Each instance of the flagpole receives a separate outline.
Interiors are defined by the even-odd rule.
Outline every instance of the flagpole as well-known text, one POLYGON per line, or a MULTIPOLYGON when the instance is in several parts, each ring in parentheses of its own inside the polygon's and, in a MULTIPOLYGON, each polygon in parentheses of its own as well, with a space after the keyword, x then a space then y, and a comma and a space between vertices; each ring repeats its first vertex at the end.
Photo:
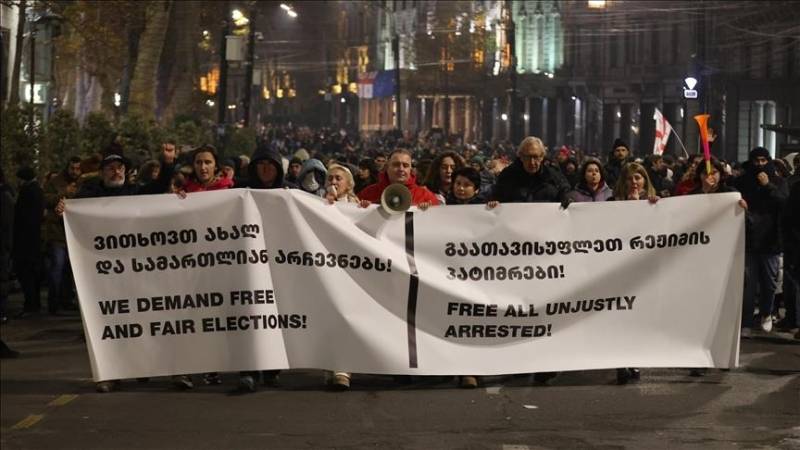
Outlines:
POLYGON ((688 160, 689 159, 689 155, 684 145, 677 132, 673 133, 673 134, 679 142, 682 148, 687 159, 688 160))

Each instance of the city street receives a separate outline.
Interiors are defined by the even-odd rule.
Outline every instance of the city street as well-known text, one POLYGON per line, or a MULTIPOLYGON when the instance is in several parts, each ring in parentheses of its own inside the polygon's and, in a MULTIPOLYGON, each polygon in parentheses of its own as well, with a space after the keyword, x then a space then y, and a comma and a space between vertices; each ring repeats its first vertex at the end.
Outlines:
MULTIPOLYGON (((160 378, 144 383, 126 379, 120 391, 106 394, 95 393, 85 345, 80 338, 81 322, 76 316, 11 320, 2 327, 2 339, 21 354, 19 358, 2 360, 2 449, 34 448, 181 448, 204 449, 235 448, 467 448, 518 449, 551 448, 798 448, 800 444, 800 345, 783 332, 742 340, 742 368, 725 372, 711 369, 705 377, 693 378, 686 369, 643 369, 641 383, 617 387, 613 370, 564 373, 545 386, 534 385, 529 376, 492 377, 476 390, 459 390, 455 378, 414 378, 412 384, 397 384, 391 377, 355 375, 351 392, 336 393, 325 390, 321 370, 295 370, 282 373, 277 387, 264 387, 252 395, 233 395, 237 374, 225 374, 221 386, 204 386, 196 375, 194 391, 172 391, 168 379, 160 378)), ((19 295, 12 296, 11 313, 21 306, 19 295)))

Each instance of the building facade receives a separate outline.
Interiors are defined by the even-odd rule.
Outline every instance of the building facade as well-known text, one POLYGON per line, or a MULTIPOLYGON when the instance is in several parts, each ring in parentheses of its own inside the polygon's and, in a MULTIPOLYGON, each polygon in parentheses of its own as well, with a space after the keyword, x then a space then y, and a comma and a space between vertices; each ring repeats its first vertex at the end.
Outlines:
POLYGON ((798 124, 800 43, 796 31, 800 10, 789 2, 752 3, 665 1, 575 1, 539 0, 445 2, 441 1, 374 1, 376 45, 367 70, 400 70, 400 105, 394 97, 360 100, 360 130, 368 132, 391 129, 400 121, 403 129, 421 133, 438 128, 467 140, 518 140, 523 135, 539 135, 551 149, 567 144, 605 157, 616 137, 627 141, 635 154, 643 156, 653 151, 655 108, 659 109, 675 129, 666 152, 681 155, 698 151, 698 128, 692 116, 707 112, 717 136, 712 152, 729 160, 742 160, 753 146, 764 145, 776 156, 795 148, 791 137, 760 128, 762 124, 798 124), (685 98, 685 78, 697 78, 697 98, 685 98))

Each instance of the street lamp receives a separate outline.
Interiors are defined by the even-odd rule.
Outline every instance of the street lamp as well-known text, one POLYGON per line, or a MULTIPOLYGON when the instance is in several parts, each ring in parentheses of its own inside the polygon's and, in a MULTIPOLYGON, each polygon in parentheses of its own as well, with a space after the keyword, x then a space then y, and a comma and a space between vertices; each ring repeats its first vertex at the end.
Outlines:
POLYGON ((284 10, 287 14, 289 17, 294 18, 298 17, 298 13, 293 9, 293 7, 284 3, 280 3, 280 8, 284 10))
POLYGON ((233 20, 235 25, 241 27, 245 26, 249 24, 249 19, 238 9, 234 9, 231 13, 231 17, 233 20))

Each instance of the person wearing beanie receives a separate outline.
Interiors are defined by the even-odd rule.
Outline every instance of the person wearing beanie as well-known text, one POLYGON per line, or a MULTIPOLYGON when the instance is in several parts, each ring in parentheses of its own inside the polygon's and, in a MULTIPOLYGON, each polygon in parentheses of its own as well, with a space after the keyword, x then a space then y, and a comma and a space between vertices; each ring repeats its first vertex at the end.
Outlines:
POLYGON ((303 166, 303 160, 297 157, 293 157, 289 162, 288 169, 286 175, 286 181, 293 184, 298 185, 299 183, 299 176, 303 166))
POLYGON ((616 183, 623 166, 632 160, 630 156, 630 150, 628 145, 622 139, 618 138, 614 141, 608 163, 605 167, 608 185, 613 187, 616 183))
POLYGON ((17 318, 25 318, 39 313, 41 305, 40 296, 42 263, 40 254, 41 240, 41 229, 45 208, 45 203, 43 191, 36 179, 36 173, 33 168, 26 166, 19 169, 16 174, 20 182, 19 192, 14 211, 12 258, 14 267, 24 295, 24 303, 23 310, 17 318))
POLYGON ((235 181, 236 174, 236 170, 238 166, 236 162, 233 158, 229 158, 222 161, 220 171, 222 177, 228 178, 235 181))
MULTIPOLYGON (((93 198, 148 194, 158 194, 167 192, 174 173, 177 156, 174 146, 162 146, 161 161, 162 169, 157 180, 144 185, 126 184, 127 166, 131 164, 123 155, 121 147, 115 146, 107 150, 115 153, 106 153, 100 163, 100 176, 96 179, 89 179, 82 183, 75 198, 93 198)), ((99 393, 108 393, 118 388, 120 380, 104 380, 96 383, 95 388, 99 393)), ((54 208, 55 215, 63 216, 66 206, 62 198, 54 208)))
POLYGON ((748 161, 743 164, 744 172, 736 181, 735 185, 748 205, 746 229, 744 306, 742 316, 743 335, 749 334, 753 326, 755 305, 758 301, 761 330, 769 333, 772 329, 774 295, 777 289, 779 269, 779 256, 782 250, 779 224, 784 206, 788 196, 788 191, 785 180, 777 175, 769 151, 763 147, 756 147, 750 151, 748 161))

